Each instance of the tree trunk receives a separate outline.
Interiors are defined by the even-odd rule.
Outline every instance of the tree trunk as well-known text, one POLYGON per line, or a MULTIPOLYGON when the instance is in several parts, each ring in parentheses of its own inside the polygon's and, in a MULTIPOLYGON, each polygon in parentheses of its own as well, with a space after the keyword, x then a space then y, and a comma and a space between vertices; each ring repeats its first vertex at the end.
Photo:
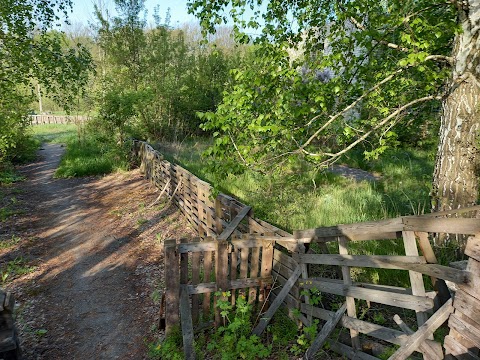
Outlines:
MULTIPOLYGON (((449 92, 443 103, 438 149, 434 173, 432 197, 433 211, 446 211, 476 205, 478 197, 479 154, 478 139, 478 132, 480 124, 480 0, 469 0, 463 9, 459 9, 459 19, 463 32, 457 35, 453 52, 454 63, 452 81, 450 85, 449 92)), ((437 239, 436 244, 441 246, 452 239, 437 239)), ((461 249, 465 245, 461 239, 457 239, 461 249)), ((474 216, 466 212, 465 216, 474 216)))

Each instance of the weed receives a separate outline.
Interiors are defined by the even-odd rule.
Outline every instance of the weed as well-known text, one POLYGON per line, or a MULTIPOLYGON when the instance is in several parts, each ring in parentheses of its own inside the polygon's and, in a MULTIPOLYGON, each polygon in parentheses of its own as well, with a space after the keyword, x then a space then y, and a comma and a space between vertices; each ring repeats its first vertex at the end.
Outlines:
POLYGON ((0 270, 0 276, 4 285, 8 279, 12 279, 18 276, 28 274, 36 270, 36 267, 28 265, 26 260, 22 257, 16 257, 13 261, 9 261, 6 265, 5 269, 0 270))
POLYGON ((167 338, 162 341, 158 342, 152 342, 147 344, 148 353, 148 357, 153 360, 180 360, 184 359, 184 355, 182 351, 182 343, 183 341, 181 332, 179 327, 177 326, 172 329, 170 334, 167 338))
POLYGON ((149 220, 144 218, 140 218, 138 219, 137 220, 137 225, 140 226, 144 225, 144 224, 148 223, 149 220))
POLYGON ((207 346, 207 350, 219 353, 222 360, 237 359, 242 359, 265 358, 270 355, 272 347, 263 345, 260 338, 255 335, 251 335, 251 315, 252 307, 242 295, 237 298, 234 308, 229 300, 230 292, 216 292, 217 300, 217 306, 220 310, 224 325, 218 328, 207 346))
POLYGON ((21 238, 14 235, 12 235, 10 239, 1 240, 0 243, 0 249, 6 249, 12 247, 17 244, 21 241, 21 238))

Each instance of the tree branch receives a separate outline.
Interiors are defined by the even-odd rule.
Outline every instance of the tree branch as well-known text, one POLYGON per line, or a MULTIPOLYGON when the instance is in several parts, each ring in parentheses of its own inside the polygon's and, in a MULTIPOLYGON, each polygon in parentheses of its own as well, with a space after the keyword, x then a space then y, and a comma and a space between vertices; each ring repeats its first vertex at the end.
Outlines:
POLYGON ((303 148, 298 149, 305 154, 314 157, 327 156, 330 158, 320 163, 320 166, 326 166, 333 161, 350 150, 364 140, 374 132, 386 124, 395 117, 410 107, 419 103, 428 101, 433 100, 440 100, 443 98, 440 96, 429 95, 412 101, 398 108, 393 112, 389 115, 383 119, 371 129, 363 134, 363 135, 349 145, 347 147, 336 153, 313 153, 309 152, 303 148))
MULTIPOLYGON (((405 70, 405 67, 397 70, 372 87, 366 91, 358 98, 340 112, 330 117, 330 119, 319 129, 311 136, 309 138, 301 147, 302 150, 307 146, 326 128, 337 119, 341 116, 347 112, 352 109, 363 100, 366 96, 375 91, 384 84, 391 80, 394 77, 405 70)), ((306 126, 310 125, 322 115, 317 115, 308 122, 306 126)))

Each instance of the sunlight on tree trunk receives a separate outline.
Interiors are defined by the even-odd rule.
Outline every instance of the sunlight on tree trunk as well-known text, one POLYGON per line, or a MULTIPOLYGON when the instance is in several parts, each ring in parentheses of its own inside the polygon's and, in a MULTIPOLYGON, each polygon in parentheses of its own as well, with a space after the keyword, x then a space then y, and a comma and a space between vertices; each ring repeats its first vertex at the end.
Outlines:
MULTIPOLYGON (((479 1, 470 1, 469 12, 459 10, 459 16, 463 32, 457 35, 453 52, 455 62, 452 82, 449 95, 444 99, 439 137, 439 143, 434 174, 432 197, 433 211, 440 211, 456 209, 476 205, 478 197, 478 177, 479 161, 478 132, 480 124, 480 67, 480 14, 479 1)), ((437 245, 443 245, 446 239, 437 239, 437 245)), ((466 213, 462 215, 470 218, 473 214, 466 213)), ((465 244, 461 240, 459 245, 463 248, 465 244)))

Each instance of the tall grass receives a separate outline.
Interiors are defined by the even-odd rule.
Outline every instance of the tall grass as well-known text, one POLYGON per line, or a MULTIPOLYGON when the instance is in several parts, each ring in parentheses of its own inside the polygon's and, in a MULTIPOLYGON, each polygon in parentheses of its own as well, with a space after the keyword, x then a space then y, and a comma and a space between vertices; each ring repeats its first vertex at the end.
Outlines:
POLYGON ((71 124, 45 124, 43 125, 37 125, 32 127, 32 132, 37 139, 42 142, 55 143, 62 143, 66 145, 66 151, 55 174, 56 177, 75 177, 93 175, 101 175, 120 170, 127 170, 129 167, 129 150, 128 145, 120 146, 105 138, 101 138, 96 133, 85 131, 84 127, 71 124))

